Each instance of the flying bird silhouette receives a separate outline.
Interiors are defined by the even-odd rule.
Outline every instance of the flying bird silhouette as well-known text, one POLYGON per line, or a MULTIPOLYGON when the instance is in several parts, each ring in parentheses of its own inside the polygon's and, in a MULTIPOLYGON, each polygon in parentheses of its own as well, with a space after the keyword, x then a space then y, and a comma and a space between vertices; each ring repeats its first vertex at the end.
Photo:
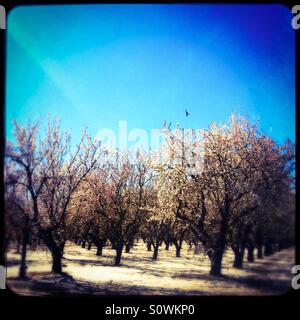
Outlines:
POLYGON ((190 116, 189 115, 189 113, 186 109, 185 111, 186 117, 190 116))

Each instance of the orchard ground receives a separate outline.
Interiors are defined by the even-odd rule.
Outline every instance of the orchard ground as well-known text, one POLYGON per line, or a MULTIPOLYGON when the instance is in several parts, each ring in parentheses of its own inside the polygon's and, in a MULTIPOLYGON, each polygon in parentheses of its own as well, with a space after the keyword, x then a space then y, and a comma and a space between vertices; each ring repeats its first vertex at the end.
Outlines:
POLYGON ((103 250, 103 256, 95 256, 96 248, 88 250, 70 242, 66 244, 63 262, 63 275, 56 275, 51 272, 51 253, 42 248, 27 251, 28 280, 19 280, 18 276, 20 261, 20 257, 15 248, 11 248, 7 255, 7 286, 17 294, 41 296, 59 294, 65 295, 74 294, 117 295, 254 295, 273 295, 284 294, 290 288, 291 278, 291 269, 294 264, 294 248, 287 249, 251 263, 245 261, 243 269, 236 269, 232 268, 233 256, 231 249, 227 251, 223 260, 222 277, 216 277, 209 275, 210 262, 203 252, 195 254, 194 248, 189 249, 188 245, 184 244, 182 250, 180 258, 175 258, 175 245, 171 246, 168 252, 163 245, 160 249, 158 260, 152 261, 152 252, 148 252, 144 243, 140 240, 132 249, 130 253, 123 253, 120 267, 113 266, 115 251, 106 246, 103 250))

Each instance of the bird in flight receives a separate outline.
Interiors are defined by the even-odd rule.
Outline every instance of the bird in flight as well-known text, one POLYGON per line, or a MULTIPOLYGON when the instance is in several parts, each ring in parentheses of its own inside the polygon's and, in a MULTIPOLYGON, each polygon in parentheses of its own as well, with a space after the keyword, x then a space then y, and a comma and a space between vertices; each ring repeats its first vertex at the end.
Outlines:
POLYGON ((186 117, 190 116, 189 115, 189 113, 186 109, 185 111, 186 117))

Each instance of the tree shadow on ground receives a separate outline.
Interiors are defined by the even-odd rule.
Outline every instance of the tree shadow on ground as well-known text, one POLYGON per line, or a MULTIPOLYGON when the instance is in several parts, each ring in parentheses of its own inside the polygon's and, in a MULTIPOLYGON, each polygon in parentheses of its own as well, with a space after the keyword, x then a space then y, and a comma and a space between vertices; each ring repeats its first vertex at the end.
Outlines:
MULTIPOLYGON (((34 278, 30 278, 26 280, 22 280, 18 278, 12 278, 8 280, 8 285, 11 290, 17 294, 22 295, 51 296, 55 296, 98 295, 109 296, 120 295, 158 295, 156 294, 165 295, 182 295, 187 293, 181 290, 156 287, 148 287, 141 285, 123 285, 116 283, 105 283, 101 285, 95 285, 87 282, 83 282, 76 280, 71 276, 65 273, 58 275, 47 274, 33 274, 34 278)), ((192 294, 203 295, 208 293, 206 292, 201 292, 197 291, 196 293, 191 291, 187 294, 192 294)))
MULTIPOLYGON (((107 261, 87 260, 83 259, 65 259, 72 262, 73 263, 78 264, 84 266, 94 266, 109 267, 116 268, 116 270, 119 268, 124 268, 133 269, 149 274, 153 276, 161 277, 162 275, 160 270, 157 270, 156 261, 149 260, 147 259, 146 261, 151 263, 151 265, 147 267, 144 264, 140 265, 130 265, 125 259, 117 266, 114 265, 113 262, 107 261)), ((172 276, 174 273, 174 271, 170 270, 171 271, 165 270, 164 271, 164 276, 172 276)))
POLYGON ((173 278, 182 278, 192 280, 200 280, 207 281, 214 284, 221 283, 228 285, 228 287, 246 287, 254 289, 259 289, 264 291, 269 294, 284 294, 290 287, 290 281, 279 279, 274 280, 272 279, 262 279, 252 276, 231 276, 227 275, 215 276, 204 274, 176 274, 173 278))

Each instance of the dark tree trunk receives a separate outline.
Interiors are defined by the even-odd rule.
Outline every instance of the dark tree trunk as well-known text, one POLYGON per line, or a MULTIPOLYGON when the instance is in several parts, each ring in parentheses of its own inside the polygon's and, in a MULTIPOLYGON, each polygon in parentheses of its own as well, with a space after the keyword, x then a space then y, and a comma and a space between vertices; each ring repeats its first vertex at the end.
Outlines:
POLYGON ((151 251, 151 242, 147 242, 147 251, 151 251))
POLYGON ((121 261, 121 259, 123 248, 123 242, 122 244, 121 242, 117 244, 116 249, 115 265, 115 266, 119 266, 121 261))
POLYGON ((126 244, 125 251, 126 253, 130 253, 130 248, 131 248, 130 244, 126 244))
POLYGON ((5 237, 4 242, 4 247, 3 245, 4 250, 4 254, 8 253, 7 252, 10 240, 10 238, 9 237, 5 237))
POLYGON ((86 249, 91 250, 92 244, 92 242, 89 242, 88 244, 88 248, 86 249))
POLYGON ((62 255, 60 251, 61 250, 54 250, 51 252, 52 256, 52 272, 55 273, 62 273, 62 265, 61 261, 62 259, 62 255))
POLYGON ((102 241, 104 240, 99 240, 97 243, 97 250, 96 255, 98 256, 102 256, 103 251, 103 247, 106 241, 107 240, 102 241))
POLYGON ((255 241, 257 249, 257 259, 262 259, 263 257, 263 235, 261 227, 258 227, 255 233, 255 241))
POLYGON ((86 240, 83 240, 82 243, 81 247, 84 248, 85 248, 86 240))
POLYGON ((253 263, 254 261, 254 247, 252 246, 248 246, 247 251, 248 255, 247 253, 247 258, 248 262, 253 263))
POLYGON ((19 277, 23 279, 27 278, 26 277, 26 268, 27 270, 26 261, 27 248, 27 244, 24 240, 22 246, 21 260, 21 264, 19 273, 19 277))
POLYGON ((226 239, 228 227, 228 222, 230 206, 230 203, 227 195, 225 191, 225 203, 221 213, 222 218, 220 230, 215 245, 213 249, 215 249, 211 252, 210 257, 211 266, 210 273, 212 275, 219 276, 221 275, 222 267, 222 262, 223 256, 225 249, 226 243, 226 239))
POLYGON ((55 273, 62 273, 62 262, 61 262, 63 255, 65 243, 66 239, 60 239, 60 241, 58 244, 55 240, 55 234, 52 233, 52 231, 40 229, 40 236, 44 243, 47 247, 51 253, 52 257, 52 272, 55 273))
POLYGON ((165 250, 169 250, 170 243, 171 242, 167 241, 166 240, 165 245, 166 243, 165 250))
POLYGON ((176 250, 176 257, 180 257, 181 245, 176 242, 174 242, 174 243, 176 250))
POLYGON ((98 256, 102 256, 103 249, 103 245, 99 245, 98 244, 97 249, 96 255, 98 256))
POLYGON ((263 257, 263 250, 262 245, 258 245, 257 248, 257 259, 262 259, 263 257))
POLYGON ((158 246, 154 246, 154 250, 152 259, 155 260, 157 260, 158 256, 158 254, 159 246, 157 245, 158 246))
POLYGON ((20 267, 19 276, 21 279, 25 279, 26 277, 26 272, 27 268, 26 263, 27 247, 29 236, 28 221, 29 223, 28 218, 25 218, 26 220, 24 229, 23 234, 22 248, 21 257, 21 265, 20 267))
POLYGON ((234 251, 234 260, 233 267, 235 268, 242 269, 243 267, 244 250, 245 249, 237 249, 235 250, 234 251))
POLYGON ((272 243, 268 242, 267 242, 265 246, 264 254, 265 256, 269 256, 273 254, 273 248, 272 243))
POLYGON ((221 274, 222 266, 223 250, 215 250, 210 256, 210 260, 211 264, 210 273, 211 275, 220 276, 221 274))
POLYGON ((16 253, 19 254, 20 254, 20 242, 21 241, 17 240, 17 244, 16 253))

